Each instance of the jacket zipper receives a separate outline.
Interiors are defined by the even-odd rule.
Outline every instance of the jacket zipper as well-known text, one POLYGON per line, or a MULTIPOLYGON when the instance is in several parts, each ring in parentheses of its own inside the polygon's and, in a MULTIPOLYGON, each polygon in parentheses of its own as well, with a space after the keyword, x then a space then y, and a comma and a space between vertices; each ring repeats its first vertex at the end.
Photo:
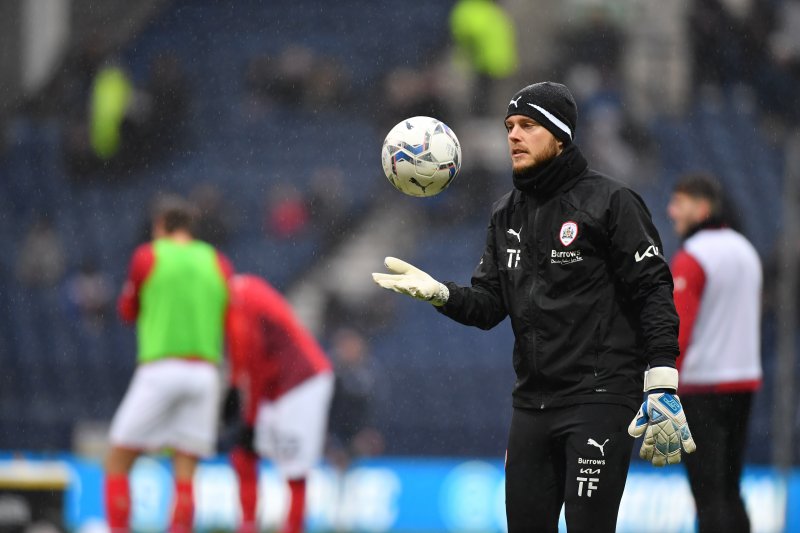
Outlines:
MULTIPOLYGON (((529 301, 531 306, 532 314, 536 312, 535 294, 534 290, 538 276, 538 247, 536 235, 538 226, 537 222, 540 206, 535 202, 533 222, 533 226, 528 234, 532 236, 532 257, 533 263, 532 267, 533 276, 529 292, 529 301)), ((531 320, 531 339, 533 344, 532 357, 532 368, 534 377, 538 381, 538 351, 535 320, 531 320)), ((543 393, 540 397, 540 409, 545 409, 544 396, 543 393)))

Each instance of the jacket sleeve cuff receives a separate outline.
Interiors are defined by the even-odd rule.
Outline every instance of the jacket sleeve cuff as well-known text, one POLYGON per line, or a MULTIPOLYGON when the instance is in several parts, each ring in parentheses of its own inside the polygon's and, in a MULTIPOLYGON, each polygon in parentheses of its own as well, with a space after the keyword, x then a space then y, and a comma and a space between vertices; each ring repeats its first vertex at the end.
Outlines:
POLYGON ((656 355, 647 361, 650 368, 661 367, 665 367, 676 368, 676 357, 671 355, 663 355, 663 351, 660 355, 656 355))
POLYGON ((431 302, 435 307, 441 307, 446 304, 449 299, 450 293, 449 289, 444 283, 439 283, 438 290, 431 302))
POLYGON ((459 302, 458 285, 453 282, 441 282, 442 287, 447 291, 447 297, 442 305, 434 306, 437 311, 449 316, 448 311, 458 308, 459 302))

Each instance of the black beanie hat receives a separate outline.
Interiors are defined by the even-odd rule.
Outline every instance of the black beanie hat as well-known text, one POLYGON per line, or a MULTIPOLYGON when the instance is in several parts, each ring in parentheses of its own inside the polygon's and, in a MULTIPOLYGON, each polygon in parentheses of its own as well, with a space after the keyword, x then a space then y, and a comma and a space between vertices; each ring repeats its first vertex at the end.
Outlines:
POLYGON ((530 117, 549 131, 559 140, 567 144, 571 143, 574 138, 577 118, 577 107, 574 99, 568 88, 562 84, 551 82, 540 82, 526 87, 517 92, 509 103, 506 118, 513 115, 524 115, 530 117))

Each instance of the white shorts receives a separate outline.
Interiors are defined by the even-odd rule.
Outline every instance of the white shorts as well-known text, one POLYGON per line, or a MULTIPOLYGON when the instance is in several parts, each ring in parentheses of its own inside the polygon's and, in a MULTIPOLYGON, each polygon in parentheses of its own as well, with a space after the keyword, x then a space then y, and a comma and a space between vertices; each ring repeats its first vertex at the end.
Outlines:
POLYGON ((152 451, 169 448, 200 457, 207 457, 214 453, 216 446, 218 412, 221 392, 220 377, 217 367, 209 363, 176 359, 166 359, 141 365, 137 368, 126 394, 113 419, 110 432, 110 441, 114 446, 152 451))
POLYGON ((259 405, 254 427, 255 435, 255 448, 258 454, 273 460, 279 472, 288 479, 293 479, 306 476, 321 459, 326 435, 329 409, 334 387, 334 378, 333 373, 327 372, 310 378, 288 392, 273 402, 265 401, 259 405))

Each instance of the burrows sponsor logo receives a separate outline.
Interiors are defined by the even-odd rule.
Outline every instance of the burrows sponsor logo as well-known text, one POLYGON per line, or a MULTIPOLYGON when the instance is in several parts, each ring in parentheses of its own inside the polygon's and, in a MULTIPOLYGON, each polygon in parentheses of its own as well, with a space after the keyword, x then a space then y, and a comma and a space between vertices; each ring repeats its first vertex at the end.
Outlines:
POLYGON ((605 465, 605 460, 603 459, 597 459, 583 458, 579 457, 578 460, 578 464, 581 465, 605 465))
POLYGON ((579 262, 583 260, 583 257, 580 250, 561 251, 552 249, 551 252, 551 264, 557 264, 564 265, 579 262))

